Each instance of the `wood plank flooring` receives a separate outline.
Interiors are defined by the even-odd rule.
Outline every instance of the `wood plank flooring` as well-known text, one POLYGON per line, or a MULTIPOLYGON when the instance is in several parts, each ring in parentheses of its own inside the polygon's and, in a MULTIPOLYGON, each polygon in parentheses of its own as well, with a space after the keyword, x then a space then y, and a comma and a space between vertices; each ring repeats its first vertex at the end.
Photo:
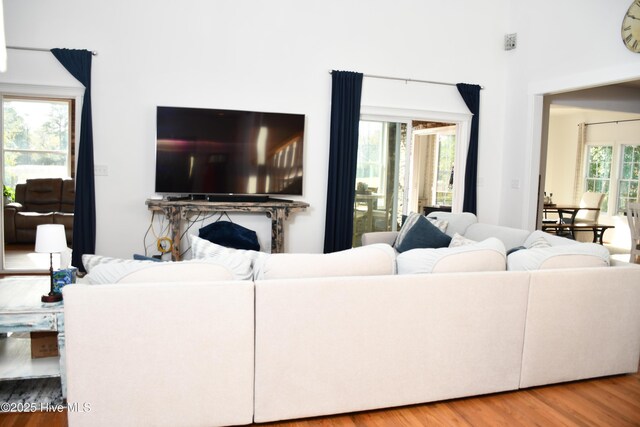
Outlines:
MULTIPOLYGON (((526 389, 518 391, 396 408, 283 422, 258 424, 262 426, 301 427, 363 427, 464 426, 482 427, 507 426, 511 427, 548 426, 589 426, 640 427, 640 373, 526 389)), ((0 426, 5 427, 59 427, 68 426, 66 413, 0 414, 0 426)))

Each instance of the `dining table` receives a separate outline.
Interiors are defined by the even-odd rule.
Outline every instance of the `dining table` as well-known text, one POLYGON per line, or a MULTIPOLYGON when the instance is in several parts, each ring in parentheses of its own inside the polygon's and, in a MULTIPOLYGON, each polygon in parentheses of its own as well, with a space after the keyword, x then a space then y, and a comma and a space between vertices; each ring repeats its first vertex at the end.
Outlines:
POLYGON ((576 215, 581 210, 586 210, 599 211, 600 207, 582 207, 578 205, 545 203, 543 206, 543 211, 544 215, 543 224, 553 224, 557 229, 557 233, 560 235, 565 234, 563 228, 566 228, 566 232, 571 234, 571 226, 575 224, 576 215), (546 218, 548 213, 554 213, 558 215, 558 220, 549 220, 546 218))

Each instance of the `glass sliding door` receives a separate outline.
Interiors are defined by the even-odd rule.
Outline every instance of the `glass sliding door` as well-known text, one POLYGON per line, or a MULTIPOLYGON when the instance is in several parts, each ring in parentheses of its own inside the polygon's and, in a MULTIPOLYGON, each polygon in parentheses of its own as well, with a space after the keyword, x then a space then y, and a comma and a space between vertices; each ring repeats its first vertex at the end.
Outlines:
POLYGON ((403 174, 406 142, 406 133, 407 127, 405 123, 368 120, 360 120, 357 166, 355 186, 356 190, 353 219, 354 223, 353 247, 361 246, 361 237, 363 233, 373 231, 391 231, 399 229, 399 221, 402 208, 398 206, 398 201, 402 201, 404 197, 404 180, 399 179, 403 174))

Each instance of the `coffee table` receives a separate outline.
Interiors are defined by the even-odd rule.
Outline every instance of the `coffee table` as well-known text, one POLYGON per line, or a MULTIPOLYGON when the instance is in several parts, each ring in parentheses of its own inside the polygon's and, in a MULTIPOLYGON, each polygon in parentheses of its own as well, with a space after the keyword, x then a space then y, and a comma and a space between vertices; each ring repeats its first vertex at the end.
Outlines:
POLYGON ((0 380, 10 380, 51 377, 61 377, 62 395, 66 399, 65 339, 63 307, 63 302, 51 303, 41 303, 41 296, 49 293, 49 276, 25 276, 0 279, 0 380), (32 331, 58 331, 58 337, 59 357, 52 357, 31 359, 30 339, 16 337, 14 333, 32 331))

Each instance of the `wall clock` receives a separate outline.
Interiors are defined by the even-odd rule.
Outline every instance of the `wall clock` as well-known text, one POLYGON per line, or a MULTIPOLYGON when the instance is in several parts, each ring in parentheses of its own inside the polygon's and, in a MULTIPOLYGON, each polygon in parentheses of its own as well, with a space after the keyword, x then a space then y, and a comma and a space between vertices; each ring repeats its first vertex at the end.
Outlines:
POLYGON ((621 31, 621 35, 626 47, 631 51, 636 53, 640 53, 640 0, 634 0, 628 9, 623 19, 621 31))

